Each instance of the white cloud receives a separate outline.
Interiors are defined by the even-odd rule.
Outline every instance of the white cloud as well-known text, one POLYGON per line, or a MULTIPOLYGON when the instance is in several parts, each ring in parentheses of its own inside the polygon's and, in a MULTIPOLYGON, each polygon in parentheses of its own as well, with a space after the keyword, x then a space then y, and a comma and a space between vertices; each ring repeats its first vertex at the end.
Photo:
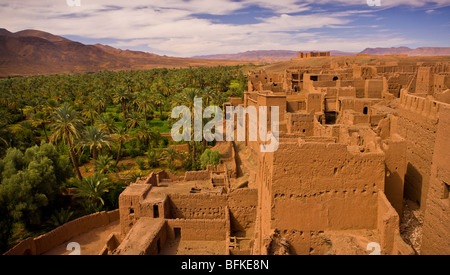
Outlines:
MULTIPOLYGON (((328 49, 357 50, 370 44, 378 46, 393 46, 408 42, 399 38, 386 37, 379 34, 372 34, 359 41, 330 37, 317 33, 318 28, 353 28, 351 24, 355 17, 371 15, 371 9, 351 10, 331 13, 321 10, 312 10, 311 4, 366 5, 366 0, 248 0, 237 1, 225 0, 135 0, 131 1, 115 0, 81 0, 81 7, 69 7, 65 0, 23 0, 21 1, 10 1, 0 4, 0 26, 16 32, 25 29, 38 29, 58 35, 69 35, 95 39, 111 39, 118 41, 111 46, 131 49, 138 46, 145 45, 159 54, 182 56, 189 56, 214 53, 225 53, 263 49, 328 49), (272 15, 265 18, 259 18, 259 23, 235 24, 216 23, 211 20, 198 18, 195 14, 230 15, 250 6, 257 6, 271 11, 272 15), (300 12, 305 12, 300 15, 292 15, 300 12)), ((425 7, 424 0, 381 0, 383 6, 391 6, 405 4, 415 7, 425 7)), ((432 0, 433 7, 427 6, 427 10, 445 5, 450 5, 450 0, 432 0)))

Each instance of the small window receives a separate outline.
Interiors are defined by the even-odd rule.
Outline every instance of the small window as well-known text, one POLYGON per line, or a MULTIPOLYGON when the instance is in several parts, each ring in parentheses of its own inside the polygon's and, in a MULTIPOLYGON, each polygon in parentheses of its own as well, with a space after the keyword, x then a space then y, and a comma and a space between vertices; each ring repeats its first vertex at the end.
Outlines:
POLYGON ((365 114, 363 115, 367 115, 368 113, 368 107, 364 107, 363 113, 365 114))
POLYGON ((443 199, 449 199, 450 187, 450 185, 445 182, 443 182, 443 199))
POLYGON ((336 75, 333 79, 333 81, 335 81, 339 80, 339 79, 336 75))
POLYGON ((153 212, 155 220, 157 218, 159 218, 159 207, 158 205, 154 205, 153 208, 153 212))
POLYGON ((310 76, 310 80, 313 81, 318 81, 318 76, 310 76))
POLYGON ((181 238, 181 228, 174 228, 174 231, 175 239, 177 239, 181 238))
POLYGON ((134 214, 135 212, 133 208, 130 208, 130 214, 134 214))

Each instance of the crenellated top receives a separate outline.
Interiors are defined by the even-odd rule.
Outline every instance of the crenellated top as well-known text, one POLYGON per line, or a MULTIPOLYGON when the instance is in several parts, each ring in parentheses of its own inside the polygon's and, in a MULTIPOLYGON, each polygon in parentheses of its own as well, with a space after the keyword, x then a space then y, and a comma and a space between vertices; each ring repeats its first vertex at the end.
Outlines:
POLYGON ((402 89, 400 97, 400 101, 399 106, 401 108, 431 119, 436 119, 439 117, 439 113, 443 106, 450 107, 450 104, 445 103, 430 99, 430 98, 418 96, 419 95, 409 94, 407 90, 402 89))

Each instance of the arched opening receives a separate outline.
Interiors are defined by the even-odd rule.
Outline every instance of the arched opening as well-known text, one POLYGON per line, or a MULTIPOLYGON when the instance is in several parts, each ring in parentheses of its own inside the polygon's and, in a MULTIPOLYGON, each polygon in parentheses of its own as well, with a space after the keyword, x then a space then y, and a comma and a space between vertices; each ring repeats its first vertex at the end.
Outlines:
POLYGON ((368 107, 364 107, 363 113, 365 114, 363 115, 367 115, 368 113, 368 107))

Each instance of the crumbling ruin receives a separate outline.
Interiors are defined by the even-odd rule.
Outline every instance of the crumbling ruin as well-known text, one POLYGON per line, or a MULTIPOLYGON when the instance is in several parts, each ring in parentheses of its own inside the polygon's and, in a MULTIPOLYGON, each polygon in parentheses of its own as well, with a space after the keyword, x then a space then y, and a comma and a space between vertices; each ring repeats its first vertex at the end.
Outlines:
POLYGON ((284 73, 254 72, 249 74, 249 87, 243 99, 233 98, 225 106, 278 106, 280 111, 280 134, 278 151, 262 154, 259 149, 260 141, 232 142, 219 143, 218 148, 224 159, 221 165, 197 172, 189 172, 183 177, 177 177, 167 172, 153 173, 144 180, 130 185, 120 196, 120 232, 111 235, 101 254, 211 254, 215 255, 330 254, 371 254, 370 244, 379 244, 380 254, 450 254, 450 201, 449 197, 450 169, 450 63, 422 63, 402 61, 360 65, 347 63, 316 67, 299 67, 287 69, 284 73), (407 234, 400 234, 405 201, 415 202, 423 218, 421 242, 409 240, 407 234))
MULTIPOLYGON (((156 182, 130 186, 121 197, 121 214, 122 236, 128 236, 111 254, 139 253, 144 254, 168 253, 163 249, 166 243, 173 248, 175 241, 179 247, 170 252, 226 254, 369 254, 367 244, 378 243, 382 254, 416 254, 420 247, 413 247, 407 238, 403 239, 400 234, 400 223, 405 199, 417 203, 424 214, 422 254, 446 254, 450 252, 448 221, 450 169, 448 136, 450 111, 449 88, 450 64, 388 64, 294 68, 278 74, 262 71, 249 74, 249 88, 243 100, 233 98, 226 106, 278 106, 280 110, 280 147, 274 153, 260 153, 258 141, 240 144, 255 162, 256 167, 241 167, 247 174, 249 183, 243 188, 233 188, 230 183, 231 175, 238 166, 222 165, 219 190, 214 183, 219 176, 215 170, 187 173, 185 179, 176 179, 163 173, 156 182), (210 250, 182 250, 189 242, 210 245, 210 250), (136 234, 151 223, 154 234, 136 234), (172 192, 171 186, 186 186, 186 192, 172 192), (147 244, 137 252, 135 242, 147 244), (131 238, 134 233, 145 240, 131 238)), ((229 146, 234 149, 239 144, 232 142, 229 146)), ((249 157, 241 153, 240 158, 249 157)), ((149 181, 156 176, 151 174, 149 181)))

